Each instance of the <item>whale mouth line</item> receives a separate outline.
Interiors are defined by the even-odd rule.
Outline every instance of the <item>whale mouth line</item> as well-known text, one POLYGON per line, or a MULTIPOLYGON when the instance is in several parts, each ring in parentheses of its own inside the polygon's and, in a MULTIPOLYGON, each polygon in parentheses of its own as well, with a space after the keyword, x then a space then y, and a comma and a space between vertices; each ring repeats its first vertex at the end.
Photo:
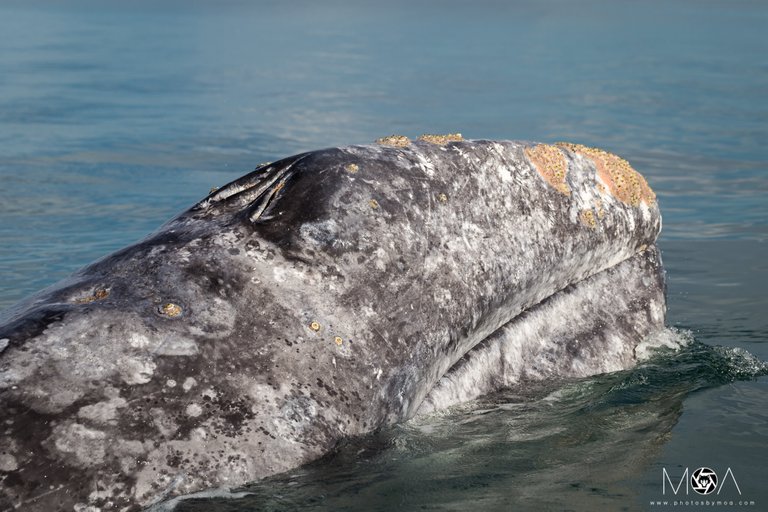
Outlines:
POLYGON ((664 281, 658 248, 651 246, 627 259, 559 290, 521 312, 470 348, 439 377, 415 411, 418 415, 449 407, 524 381, 538 381, 556 377, 583 377, 594 373, 594 360, 600 359, 598 370, 603 373, 626 369, 636 364, 638 358, 635 349, 659 329, 663 328, 665 312, 664 281))

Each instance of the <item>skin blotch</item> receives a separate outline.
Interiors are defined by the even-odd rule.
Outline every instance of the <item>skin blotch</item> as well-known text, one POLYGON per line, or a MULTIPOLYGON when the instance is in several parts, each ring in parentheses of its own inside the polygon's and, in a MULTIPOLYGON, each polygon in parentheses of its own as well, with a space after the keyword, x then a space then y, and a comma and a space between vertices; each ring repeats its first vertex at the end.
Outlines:
POLYGON ((89 420, 101 424, 107 424, 113 422, 117 419, 117 409, 124 407, 128 404, 124 399, 118 397, 111 400, 85 406, 79 409, 78 414, 78 418, 89 420))
POLYGON ((642 175, 632 168, 627 161, 618 156, 600 149, 569 143, 557 143, 559 147, 581 155, 592 160, 596 167, 598 175, 607 186, 610 193, 624 203, 637 206, 642 202, 651 205, 655 203, 656 199, 655 193, 651 189, 642 175))
POLYGON ((72 457, 72 462, 76 465, 82 467, 98 466, 104 460, 109 442, 105 432, 88 428, 81 424, 71 423, 55 427, 51 438, 56 449, 72 457))
POLYGON ((407 147, 411 142, 409 138, 405 136, 401 135, 388 135, 390 136, 383 137, 376 140, 376 144, 398 147, 407 147))
POLYGON ((571 193, 570 188, 566 182, 567 164, 564 154, 555 146, 549 145, 539 144, 532 147, 525 147, 525 153, 527 158, 533 165, 536 171, 553 187, 561 193, 569 197, 571 193))
POLYGON ((450 142, 455 142, 464 140, 460 133, 454 133, 450 134, 445 134, 441 135, 433 134, 424 134, 418 137, 418 140, 435 144, 440 145, 444 145, 450 142))
POLYGON ((6 453, 0 453, 0 472, 10 472, 18 470, 18 464, 17 460, 13 455, 6 453))

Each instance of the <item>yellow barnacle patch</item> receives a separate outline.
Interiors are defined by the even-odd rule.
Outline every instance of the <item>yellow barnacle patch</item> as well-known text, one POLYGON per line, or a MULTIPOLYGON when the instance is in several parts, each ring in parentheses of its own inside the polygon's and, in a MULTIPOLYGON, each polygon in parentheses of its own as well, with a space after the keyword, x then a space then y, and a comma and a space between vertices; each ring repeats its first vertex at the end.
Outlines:
POLYGON ((360 170, 358 165, 354 163, 350 163, 345 166, 345 170, 350 173, 356 173, 360 170))
POLYGON ((634 169, 627 161, 616 155, 600 149, 569 143, 558 143, 558 146, 588 158, 594 162, 598 175, 608 188, 608 192, 621 201, 636 207, 642 202, 650 205, 655 203, 656 199, 655 195, 642 175, 634 169))
POLYGON ((401 135, 388 135, 390 136, 383 137, 376 140, 377 144, 398 147, 405 147, 410 144, 410 140, 408 137, 401 135))
POLYGON ((567 168, 567 162, 564 154, 556 146, 541 144, 525 148, 525 154, 537 172, 554 188, 564 195, 569 196, 571 192, 570 188, 566 182, 567 168))
POLYGON ((343 344, 343 340, 341 337, 337 336, 334 339, 334 341, 337 346, 341 346, 343 344))
POLYGON ((439 193, 437 196, 437 200, 441 203, 446 203, 448 200, 448 196, 444 193, 439 193))
POLYGON ((444 134, 440 135, 434 134, 424 134, 418 137, 418 140, 435 144, 440 145, 444 145, 450 142, 455 142, 464 140, 460 133, 453 133, 449 134, 444 134))
POLYGON ((590 209, 586 209, 581 211, 580 216, 580 220, 582 224, 594 230, 597 226, 597 222, 595 218, 594 212, 590 209))
POLYGON ((320 331, 321 327, 321 326, 317 321, 313 321, 309 324, 309 328, 313 331, 316 332, 320 331))
POLYGON ((369 206, 373 209, 377 209, 379 208, 379 204, 375 199, 371 199, 370 201, 369 199, 369 206))
POLYGON ((597 214, 598 219, 602 219, 604 217, 605 213, 603 208, 603 204, 602 200, 598 199, 594 201, 594 207, 597 214))
POLYGON ((93 293, 93 298, 97 300, 101 300, 107 298, 109 295, 109 291, 106 289, 98 289, 93 293))
POLYGON ((110 293, 108 289, 102 289, 96 289, 92 294, 88 296, 75 299, 75 302, 81 304, 88 304, 100 300, 102 300, 108 297, 110 293))
POLYGON ((160 314, 168 317, 173 318, 177 317, 182 314, 182 307, 174 303, 167 303, 160 306, 159 310, 160 314))

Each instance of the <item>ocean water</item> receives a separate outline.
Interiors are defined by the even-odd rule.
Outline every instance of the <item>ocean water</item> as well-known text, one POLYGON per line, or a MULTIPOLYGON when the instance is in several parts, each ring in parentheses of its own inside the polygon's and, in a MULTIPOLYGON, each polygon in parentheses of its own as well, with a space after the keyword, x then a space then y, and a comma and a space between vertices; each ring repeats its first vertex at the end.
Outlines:
POLYGON ((768 3, 736 0, 630 1, 332 2, 56 2, 11 0, 0 4, 0 309, 95 259, 140 238, 209 192, 266 161, 325 146, 369 142, 383 135, 460 132, 466 137, 578 142, 602 147, 625 157, 644 174, 658 195, 665 223, 660 243, 668 276, 669 328, 663 335, 672 345, 631 371, 504 391, 434 417, 421 419, 345 443, 338 452, 310 466, 244 488, 242 497, 189 500, 176 508, 184 511, 323 510, 767 510, 768 490, 763 483, 768 459, 768 154, 768 3), (703 497, 684 484, 701 467, 711 468, 719 477, 718 492, 703 497))

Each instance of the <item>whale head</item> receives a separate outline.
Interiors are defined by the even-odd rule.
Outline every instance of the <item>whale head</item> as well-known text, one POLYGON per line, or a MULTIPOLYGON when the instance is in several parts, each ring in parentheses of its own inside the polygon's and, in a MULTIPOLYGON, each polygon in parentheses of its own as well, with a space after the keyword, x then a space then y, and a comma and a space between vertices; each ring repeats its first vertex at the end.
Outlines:
POLYGON ((645 181, 617 156, 576 146, 436 138, 413 142, 401 137, 370 145, 320 150, 266 165, 213 193, 142 241, 107 256, 0 314, 0 479, 0 508, 25 507, 31 509, 144 506, 167 497, 209 488, 234 486, 295 467, 329 452, 340 440, 529 380, 588 375, 632 366, 639 340, 664 322, 664 277, 656 241, 661 223, 658 207, 645 181))

